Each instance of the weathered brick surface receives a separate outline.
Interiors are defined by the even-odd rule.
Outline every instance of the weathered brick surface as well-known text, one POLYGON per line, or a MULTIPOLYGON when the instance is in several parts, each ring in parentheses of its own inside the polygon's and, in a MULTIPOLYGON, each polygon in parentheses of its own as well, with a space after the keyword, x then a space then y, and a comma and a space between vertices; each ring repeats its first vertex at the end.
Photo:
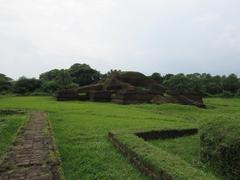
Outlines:
POLYGON ((51 180, 60 179, 60 176, 58 172, 59 166, 60 165, 59 161, 55 158, 50 157, 50 153, 55 151, 55 147, 52 140, 49 126, 44 113, 40 112, 33 112, 29 121, 20 131, 16 139, 0 166, 0 180, 51 180))

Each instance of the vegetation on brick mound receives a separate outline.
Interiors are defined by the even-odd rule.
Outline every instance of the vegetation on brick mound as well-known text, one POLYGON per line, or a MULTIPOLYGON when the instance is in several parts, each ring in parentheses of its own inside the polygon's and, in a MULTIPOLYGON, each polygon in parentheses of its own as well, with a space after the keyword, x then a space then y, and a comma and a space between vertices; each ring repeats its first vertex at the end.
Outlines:
POLYGON ((146 168, 148 173, 152 179, 184 179, 207 180, 213 180, 218 178, 209 173, 204 172, 191 166, 190 164, 183 160, 179 157, 169 153, 165 151, 160 148, 156 147, 133 134, 121 134, 115 135, 111 133, 109 135, 115 146, 120 146, 120 148, 118 147, 128 158, 131 161, 136 161, 137 158, 139 162, 133 162, 140 170, 143 169, 142 172, 146 173, 146 168), (141 167, 143 164, 144 168, 141 167), (111 137, 112 134, 112 139, 111 137))
POLYGON ((240 124, 234 120, 220 120, 211 122, 205 125, 201 133, 201 160, 206 163, 206 162, 220 173, 230 179, 238 179, 240 176, 240 124))

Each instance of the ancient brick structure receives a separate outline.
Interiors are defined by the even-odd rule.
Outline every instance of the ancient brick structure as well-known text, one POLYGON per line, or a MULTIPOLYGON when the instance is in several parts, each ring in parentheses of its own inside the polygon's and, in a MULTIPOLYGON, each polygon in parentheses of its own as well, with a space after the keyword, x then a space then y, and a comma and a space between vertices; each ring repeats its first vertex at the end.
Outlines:
POLYGON ((102 79, 99 83, 92 85, 80 87, 77 91, 67 90, 58 93, 57 98, 59 101, 66 100, 89 100, 99 102, 111 102, 123 104, 151 103, 157 104, 170 103, 176 103, 190 105, 194 105, 198 107, 205 107, 205 106, 200 95, 195 93, 183 94, 179 94, 178 92, 166 91, 166 88, 159 84, 153 80, 142 74, 137 72, 114 72, 102 79))

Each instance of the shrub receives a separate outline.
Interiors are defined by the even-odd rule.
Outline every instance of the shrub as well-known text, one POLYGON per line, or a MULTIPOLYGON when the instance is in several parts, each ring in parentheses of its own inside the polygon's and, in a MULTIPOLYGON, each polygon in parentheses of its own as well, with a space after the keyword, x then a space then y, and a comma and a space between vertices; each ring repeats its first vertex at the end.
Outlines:
POLYGON ((240 177, 240 127, 239 122, 231 120, 222 120, 209 123, 204 127, 201 133, 201 160, 205 163, 207 163, 215 169, 221 174, 225 176, 230 178, 235 179, 240 177))

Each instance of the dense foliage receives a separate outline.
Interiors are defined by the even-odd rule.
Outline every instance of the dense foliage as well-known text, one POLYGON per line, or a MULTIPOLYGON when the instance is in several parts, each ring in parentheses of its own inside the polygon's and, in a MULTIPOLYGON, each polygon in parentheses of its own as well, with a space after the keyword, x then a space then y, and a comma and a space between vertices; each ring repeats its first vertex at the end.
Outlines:
POLYGON ((158 73, 154 73, 149 77, 152 79, 164 85, 169 89, 178 91, 179 92, 198 92, 205 96, 213 95, 222 96, 239 96, 240 94, 240 80, 235 74, 231 74, 227 76, 218 76, 220 75, 213 76, 209 74, 204 73, 202 74, 196 73, 192 74, 188 74, 186 75, 181 73, 179 74, 174 75, 172 74, 168 74, 164 76, 162 76, 158 73))
POLYGON ((101 76, 100 72, 97 71, 91 68, 89 65, 85 64, 77 64, 79 63, 72 65, 68 71, 70 75, 72 78, 73 82, 79 85, 80 86, 88 85, 94 83, 98 82, 100 80, 101 76))
POLYGON ((208 163, 213 167, 218 170, 219 173, 229 177, 229 179, 238 179, 240 176, 240 156, 239 152, 240 148, 240 131, 239 120, 235 119, 230 119, 222 118, 222 119, 208 123, 202 128, 201 137, 201 158, 203 162, 208 163))
POLYGON ((52 94, 59 90, 68 89, 74 89, 80 86, 92 84, 97 82, 101 77, 101 73, 96 70, 92 69, 89 65, 85 64, 78 64, 78 63, 73 65, 68 69, 60 69, 62 70, 56 69, 52 70, 44 73, 40 75, 40 80, 42 84, 41 87, 41 91, 52 94))
POLYGON ((3 74, 0 73, 0 93, 6 93, 12 90, 12 79, 3 74))
POLYGON ((31 79, 24 77, 20 77, 14 84, 13 92, 14 92, 18 94, 27 94, 33 92, 37 90, 41 87, 41 82, 38 80, 34 78, 29 78, 31 79))
MULTIPOLYGON (((39 79, 22 77, 15 81, 5 75, 0 73, 0 94, 12 93, 23 94, 32 94, 41 93, 53 94, 60 90, 69 89, 75 89, 82 86, 93 84, 106 77, 109 73, 102 75, 98 70, 92 69, 89 65, 76 63, 72 65, 69 69, 54 69, 44 73, 40 75, 39 79)), ((222 96, 227 97, 240 96, 240 80, 235 74, 231 74, 227 76, 221 76, 217 75, 213 76, 210 74, 205 73, 201 74, 197 73, 191 74, 184 74, 182 73, 174 75, 175 74, 167 74, 163 76, 156 72, 149 77, 153 80, 163 85, 168 89, 183 93, 195 92, 200 93, 204 96, 222 96)), ((110 73, 114 72, 112 69, 110 73)))

